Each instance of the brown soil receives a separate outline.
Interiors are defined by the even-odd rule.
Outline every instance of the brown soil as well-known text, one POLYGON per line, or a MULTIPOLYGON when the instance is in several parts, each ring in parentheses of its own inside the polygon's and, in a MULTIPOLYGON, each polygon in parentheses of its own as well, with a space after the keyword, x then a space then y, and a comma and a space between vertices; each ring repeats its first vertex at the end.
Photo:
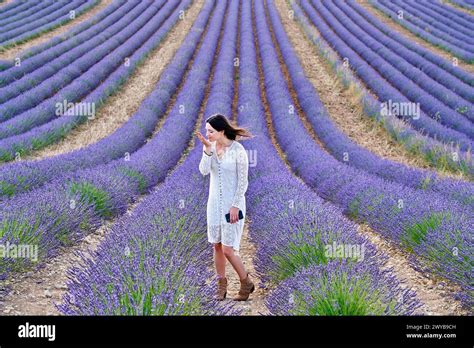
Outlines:
POLYGON ((70 21, 65 24, 45 33, 44 33, 37 37, 20 44, 12 46, 4 50, 0 50, 0 59, 10 60, 16 58, 19 53, 25 50, 45 42, 56 36, 58 36, 66 32, 73 27, 87 20, 95 15, 101 11, 110 4, 113 0, 101 0, 101 2, 89 10, 82 14, 77 16, 75 19, 70 21))

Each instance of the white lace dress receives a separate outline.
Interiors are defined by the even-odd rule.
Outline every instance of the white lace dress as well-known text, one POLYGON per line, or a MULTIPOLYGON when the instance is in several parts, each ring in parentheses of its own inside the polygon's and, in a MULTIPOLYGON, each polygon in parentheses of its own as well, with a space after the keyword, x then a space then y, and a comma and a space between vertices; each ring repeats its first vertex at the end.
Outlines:
POLYGON ((208 241, 211 243, 221 243, 226 246, 232 246, 234 250, 238 252, 243 231, 246 214, 246 206, 245 195, 248 185, 248 169, 249 165, 247 152, 243 146, 238 142, 234 140, 220 159, 217 154, 215 141, 212 144, 212 150, 213 154, 209 157, 204 151, 199 165, 199 169, 202 175, 206 175, 210 173, 210 184, 209 195, 207 205, 207 227, 208 241), (244 218, 233 224, 227 222, 225 216, 233 205, 242 211, 244 218))

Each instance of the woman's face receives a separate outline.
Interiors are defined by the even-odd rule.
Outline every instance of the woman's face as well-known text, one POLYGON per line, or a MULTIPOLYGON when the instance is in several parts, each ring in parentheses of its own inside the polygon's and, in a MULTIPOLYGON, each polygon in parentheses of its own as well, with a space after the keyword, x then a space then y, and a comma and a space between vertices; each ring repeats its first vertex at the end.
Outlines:
POLYGON ((212 127, 209 123, 206 123, 206 136, 208 140, 212 142, 220 140, 224 137, 224 131, 221 131, 219 132, 212 127))

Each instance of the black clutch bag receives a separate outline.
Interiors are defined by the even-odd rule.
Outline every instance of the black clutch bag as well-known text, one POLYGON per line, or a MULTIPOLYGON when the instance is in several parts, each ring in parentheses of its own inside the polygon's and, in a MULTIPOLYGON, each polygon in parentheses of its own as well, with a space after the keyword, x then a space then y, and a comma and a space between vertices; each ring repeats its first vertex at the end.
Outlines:
MULTIPOLYGON (((228 214, 225 214, 226 220, 229 224, 230 222, 230 213, 226 213, 228 214)), ((239 218, 240 219, 238 220, 243 219, 243 214, 241 210, 239 210, 239 215, 238 213, 239 218)))

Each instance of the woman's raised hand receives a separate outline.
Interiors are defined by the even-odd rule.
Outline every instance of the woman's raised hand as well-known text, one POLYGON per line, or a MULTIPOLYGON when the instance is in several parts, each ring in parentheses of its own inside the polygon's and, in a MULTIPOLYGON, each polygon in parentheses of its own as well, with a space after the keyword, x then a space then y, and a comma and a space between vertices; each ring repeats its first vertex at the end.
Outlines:
POLYGON ((196 131, 195 133, 197 137, 203 144, 205 149, 208 154, 211 152, 211 145, 212 145, 210 141, 205 138, 199 131, 196 131))

